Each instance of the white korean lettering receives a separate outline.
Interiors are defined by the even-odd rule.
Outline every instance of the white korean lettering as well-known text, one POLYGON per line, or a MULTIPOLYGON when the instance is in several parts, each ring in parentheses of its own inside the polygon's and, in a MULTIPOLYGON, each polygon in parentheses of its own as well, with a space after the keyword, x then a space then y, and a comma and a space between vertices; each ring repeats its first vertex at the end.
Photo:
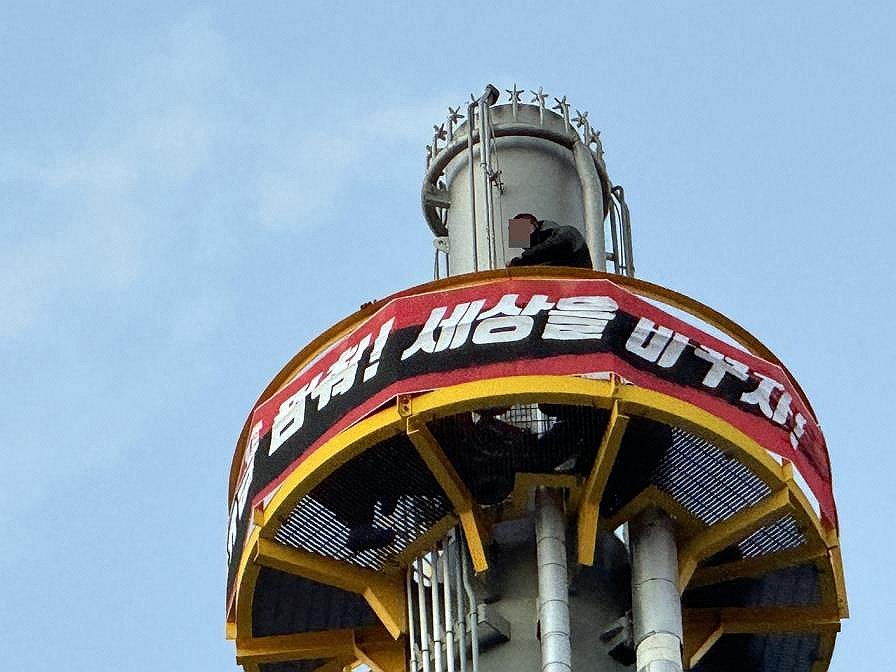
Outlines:
POLYGON ((238 520, 236 500, 231 505, 228 522, 227 543, 227 549, 228 565, 232 560, 232 553, 236 541, 237 531, 237 518, 238 520))
POLYGON ((792 398, 790 394, 786 392, 782 384, 761 374, 753 372, 760 380, 756 389, 751 392, 741 394, 740 402, 758 406, 765 417, 778 424, 784 424, 791 412, 790 405, 792 398), (773 410, 771 403, 771 396, 775 390, 782 391, 773 410))
POLYGON ((533 317, 520 315, 516 316, 493 317, 483 321, 478 324, 473 334, 473 344, 483 344, 518 341, 526 338, 531 332, 534 325, 533 317))
POLYGON ((548 320, 543 333, 543 339, 566 340, 598 339, 602 337, 606 325, 615 318, 618 305, 614 300, 606 296, 577 296, 562 298, 557 301, 555 309, 548 312, 548 320))
POLYGON ((555 303, 548 301, 547 295, 535 294, 530 299, 520 313, 523 315, 535 315, 542 311, 549 310, 555 307, 555 303))
POLYGON ((382 325, 374 342, 368 362, 368 366, 364 370, 363 381, 366 382, 376 375, 378 368, 379 358, 381 355, 386 343, 394 322, 394 318, 392 318, 382 325))
POLYGON ((712 366, 705 376, 702 382, 704 386, 716 389, 726 374, 731 375, 740 380, 745 382, 748 378, 748 372, 749 370, 747 366, 704 345, 700 345, 694 351, 694 355, 703 360, 709 362, 712 366))
POLYGON ((401 359, 403 361, 420 351, 432 354, 435 350, 436 344, 434 333, 440 322, 447 311, 447 306, 441 306, 433 309, 413 344, 402 352, 401 359))
POLYGON ((657 325, 649 319, 642 317, 639 321, 625 345, 627 350, 650 362, 655 362, 663 368, 670 368, 677 362, 689 341, 687 337, 666 327, 657 325))
POLYGON ((450 316, 439 324, 440 333, 435 348, 435 352, 440 352, 446 349, 455 349, 465 344, 469 337, 472 324, 485 302, 483 299, 477 301, 458 304, 450 316))
POLYGON ((791 445, 795 449, 797 449, 799 442, 805 433, 806 419, 801 413, 797 412, 794 417, 794 426, 789 436, 791 445))
POLYGON ((402 362, 420 351, 431 354, 448 349, 455 349, 463 345, 469 337, 472 323, 485 303, 485 299, 457 304, 448 318, 444 318, 447 306, 438 307, 432 310, 429 317, 419 333, 414 343, 404 351, 401 356, 402 362), (435 338, 438 330, 438 340, 435 338))
POLYGON ((307 395, 317 386, 323 374, 317 374, 311 381, 303 386, 281 404, 273 422, 271 442, 267 453, 271 455, 300 429, 303 425, 304 421, 307 395))
POLYGON ((310 397, 318 400, 318 410, 323 409, 329 402, 332 397, 340 395, 350 390, 356 380, 360 361, 370 344, 371 338, 368 333, 357 345, 348 348, 340 354, 337 360, 330 366, 325 377, 314 388, 310 393, 310 397))
POLYGON ((260 444, 260 434, 263 424, 260 420, 252 427, 243 456, 239 478, 234 499, 231 506, 228 524, 228 537, 227 544, 228 560, 230 557, 235 543, 238 519, 243 516, 247 502, 249 489, 253 478, 256 453, 260 444))
POLYGON ((484 344, 519 341, 524 339, 530 335, 534 326, 534 320, 532 316, 545 309, 554 306, 546 300, 546 295, 535 295, 529 300, 524 309, 517 306, 518 294, 505 294, 499 300, 495 306, 481 313, 472 340, 475 344, 484 344))

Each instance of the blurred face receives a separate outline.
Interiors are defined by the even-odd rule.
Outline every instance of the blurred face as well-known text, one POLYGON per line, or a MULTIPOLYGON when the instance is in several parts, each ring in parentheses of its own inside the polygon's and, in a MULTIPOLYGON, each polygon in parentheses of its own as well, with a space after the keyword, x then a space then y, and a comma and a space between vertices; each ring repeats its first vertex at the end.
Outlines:
POLYGON ((535 229, 535 223, 532 219, 526 218, 518 218, 508 220, 508 234, 509 247, 514 248, 528 248, 530 245, 530 238, 531 234, 535 229))

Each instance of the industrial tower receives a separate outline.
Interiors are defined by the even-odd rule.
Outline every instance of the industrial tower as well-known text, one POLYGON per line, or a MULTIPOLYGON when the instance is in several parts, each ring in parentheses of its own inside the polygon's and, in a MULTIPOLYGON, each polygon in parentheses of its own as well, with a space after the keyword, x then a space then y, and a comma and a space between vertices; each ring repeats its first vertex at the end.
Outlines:
POLYGON ((613 184, 606 168, 599 134, 584 113, 538 89, 529 95, 513 86, 503 103, 492 85, 437 126, 427 149, 421 206, 434 236, 434 279, 369 305, 327 330, 289 361, 258 399, 238 440, 231 472, 228 536, 227 633, 246 672, 334 672, 362 665, 385 672, 621 671, 820 672, 827 669, 846 602, 828 451, 810 403, 788 370, 765 346, 722 314, 670 289, 636 279, 628 211, 622 188, 613 184), (520 251, 507 223, 518 212, 578 228, 588 245, 595 269, 507 265, 520 251))

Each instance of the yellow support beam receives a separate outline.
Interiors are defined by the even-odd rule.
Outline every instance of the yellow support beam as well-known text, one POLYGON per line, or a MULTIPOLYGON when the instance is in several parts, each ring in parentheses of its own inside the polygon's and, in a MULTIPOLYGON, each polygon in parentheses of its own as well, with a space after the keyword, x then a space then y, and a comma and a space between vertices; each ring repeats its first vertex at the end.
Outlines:
POLYGON ((732 544, 745 538, 768 523, 778 519, 794 509, 788 488, 782 488, 754 505, 737 513, 731 517, 705 528, 702 532, 686 541, 679 549, 679 588, 682 592, 688 584, 700 561, 732 544))
POLYGON ((806 543, 798 547, 754 558, 747 558, 714 566, 697 568, 688 583, 688 587, 695 587, 716 584, 737 579, 760 576, 772 571, 819 560, 827 555, 827 550, 823 545, 816 543, 806 543))
POLYGON ((368 630, 360 631, 356 631, 355 651, 355 658, 369 667, 376 672, 405 672, 406 668, 405 651, 405 642, 390 639, 387 633, 368 630))
POLYGON ((407 628, 407 620, 404 583, 397 578, 305 551, 289 548, 261 537, 255 545, 254 557, 255 563, 362 595, 393 637, 398 638, 407 628))
POLYGON ((684 642, 682 649, 683 662, 686 670, 694 667, 721 637, 724 633, 724 629, 720 623, 709 621, 701 623, 693 623, 685 625, 684 642))
POLYGON ((240 639, 236 640, 237 655, 236 660, 238 665, 284 662, 290 661, 339 658, 354 658, 355 634, 352 629, 342 629, 338 630, 319 631, 285 635, 240 639))
POLYGON ((425 533, 417 538, 389 562, 387 567, 382 571, 390 571, 394 574, 404 568, 409 567, 413 560, 430 550, 436 542, 444 538, 458 523, 458 518, 450 513, 437 522, 425 533))
POLYGON ((619 412, 619 404, 614 401, 607 426, 598 449, 592 469, 585 483, 579 507, 577 528, 578 540, 578 563, 591 566, 594 560, 600 501, 618 452, 629 418, 619 412))
POLYGON ((407 423, 407 435, 425 463, 451 502, 460 520, 464 533, 474 569, 477 573, 486 571, 488 567, 483 543, 484 531, 480 510, 469 490, 458 474, 429 429, 419 418, 409 417, 407 423))
POLYGON ((780 607, 689 608, 682 610, 683 623, 686 630, 689 626, 697 628, 708 622, 721 624, 726 634, 794 633, 812 631, 821 631, 825 632, 838 631, 840 627, 840 618, 836 609, 829 606, 784 606, 780 607))
POLYGON ((699 533, 704 527, 698 519, 669 495, 651 484, 626 504, 610 518, 600 520, 600 529, 607 532, 613 532, 620 526, 630 520, 637 514, 649 507, 656 507, 665 511, 676 523, 677 537, 691 537, 699 533))
POLYGON ((824 638, 834 635, 841 628, 837 609, 826 606, 816 607, 799 606, 795 607, 755 607, 682 609, 684 637, 684 660, 686 667, 690 668, 696 665, 722 636, 728 634, 753 634, 818 632, 824 638))
POLYGON ((568 508, 577 509, 584 478, 571 474, 555 474, 524 472, 516 472, 514 479, 514 486, 508 501, 501 506, 500 519, 504 521, 525 518, 529 509, 530 497, 536 487, 544 486, 568 491, 568 508))

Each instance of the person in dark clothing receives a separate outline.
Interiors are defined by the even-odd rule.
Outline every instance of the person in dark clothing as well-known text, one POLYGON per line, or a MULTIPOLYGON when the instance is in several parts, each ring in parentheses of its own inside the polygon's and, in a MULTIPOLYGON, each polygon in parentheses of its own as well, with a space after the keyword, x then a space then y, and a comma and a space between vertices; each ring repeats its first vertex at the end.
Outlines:
POLYGON ((529 233, 529 246, 517 257, 511 259, 508 266, 528 266, 535 265, 566 266, 593 269, 593 262, 585 239, 576 228, 549 220, 539 220, 529 212, 515 215, 514 220, 528 220, 531 227, 529 233))

